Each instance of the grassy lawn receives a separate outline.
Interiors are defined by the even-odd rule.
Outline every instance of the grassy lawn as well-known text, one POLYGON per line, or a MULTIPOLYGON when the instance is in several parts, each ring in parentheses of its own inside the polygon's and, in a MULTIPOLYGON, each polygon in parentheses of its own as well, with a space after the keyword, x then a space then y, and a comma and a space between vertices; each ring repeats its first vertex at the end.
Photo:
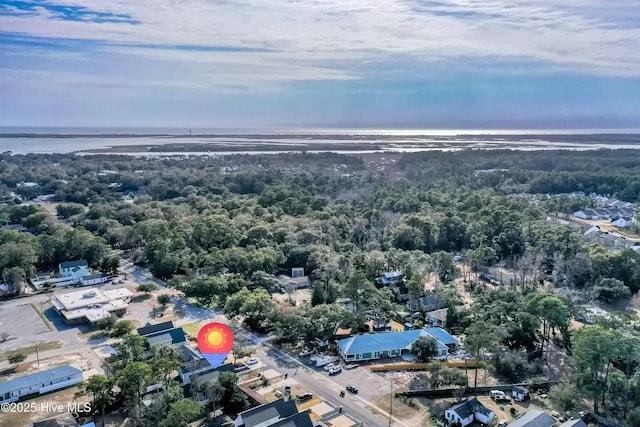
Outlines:
POLYGON ((35 354, 36 352, 36 345, 39 352, 43 352, 59 348, 63 345, 60 341, 54 341, 52 342, 48 342, 22 347, 18 349, 0 354, 0 360, 7 360, 11 356, 15 354, 22 353, 26 355, 35 354))
POLYGON ((183 325, 182 326, 183 330, 188 334, 194 337, 197 337, 197 335, 201 326, 201 322, 192 322, 194 323, 190 323, 183 325))

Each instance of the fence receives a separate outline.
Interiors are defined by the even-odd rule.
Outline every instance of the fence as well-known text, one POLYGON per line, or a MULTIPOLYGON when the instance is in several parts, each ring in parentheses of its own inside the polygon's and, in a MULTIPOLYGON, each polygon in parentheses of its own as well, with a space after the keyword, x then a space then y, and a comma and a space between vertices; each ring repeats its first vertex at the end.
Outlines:
MULTIPOLYGON (((369 366, 369 370, 373 372, 377 372, 399 370, 425 370, 431 365, 427 363, 414 363, 408 362, 404 363, 399 363, 382 364, 369 366)), ((475 368, 476 364, 476 360, 470 360, 466 361, 450 361, 442 362, 444 366, 459 368, 475 368)))
MULTIPOLYGON (((511 392, 514 386, 520 386, 538 388, 547 388, 556 383, 546 382, 548 383, 538 383, 534 385, 521 383, 517 384, 496 385, 490 386, 480 386, 476 388, 469 388, 465 389, 455 388, 444 389, 424 390, 400 390, 395 392, 395 396, 418 397, 437 398, 452 397, 457 393, 463 393, 464 395, 468 395, 476 393, 485 393, 494 390, 507 391, 511 392)), ((621 427, 616 425, 611 425, 608 427, 621 427)))

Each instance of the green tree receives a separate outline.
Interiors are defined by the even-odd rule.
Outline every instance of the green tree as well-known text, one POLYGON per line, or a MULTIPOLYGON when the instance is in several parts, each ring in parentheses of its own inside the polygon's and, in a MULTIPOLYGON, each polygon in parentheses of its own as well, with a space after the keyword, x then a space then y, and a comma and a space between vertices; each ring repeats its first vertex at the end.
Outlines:
POLYGON ((185 296, 194 298, 201 304, 209 306, 216 302, 219 304, 223 304, 228 294, 228 287, 227 280, 223 277, 214 276, 216 277, 197 277, 181 285, 180 288, 185 295, 185 296))
POLYGON ((152 376, 152 370, 149 364, 142 362, 132 362, 116 373, 116 384, 120 390, 124 400, 128 402, 131 407, 140 407, 142 394, 146 391, 146 388, 150 385, 152 376))
POLYGON ((113 327, 117 320, 115 316, 111 315, 99 320, 96 324, 97 328, 102 330, 109 331, 113 327))
POLYGON ((571 313, 569 308, 562 299, 552 295, 543 293, 539 293, 532 296, 526 303, 525 310, 539 317, 543 321, 542 346, 543 355, 545 347, 543 343, 547 342, 547 351, 550 344, 552 332, 558 327, 566 341, 568 338, 568 333, 569 321, 571 317, 571 313))
POLYGON ((631 292, 629 288, 620 280, 609 278, 603 278, 598 281, 593 290, 597 298, 607 303, 609 303, 614 300, 630 298, 631 292))
POLYGON ((56 206, 56 212, 58 216, 63 219, 67 219, 73 216, 81 213, 85 211, 86 207, 80 204, 72 203, 63 203, 56 206))
POLYGON ((494 324, 481 320, 477 320, 465 329, 465 345, 469 352, 474 356, 475 360, 474 390, 477 392, 478 366, 484 359, 483 355, 485 351, 491 350, 496 347, 500 339, 498 328, 494 324))
POLYGON ((90 377, 86 380, 79 384, 80 394, 91 394, 91 406, 94 410, 99 410, 102 420, 103 427, 105 426, 105 421, 104 419, 106 407, 115 401, 115 394, 113 390, 115 383, 113 379, 101 374, 97 374, 90 377))
POLYGON ((201 404, 190 399, 186 398, 183 398, 171 404, 170 409, 165 419, 160 423, 160 427, 188 427, 191 422, 195 421, 203 415, 203 408, 201 404))
POLYGON ((221 400, 221 404, 227 411, 238 412, 246 407, 248 403, 244 394, 240 389, 238 385, 238 379, 236 374, 232 372, 221 372, 218 377, 218 383, 224 391, 221 400))
POLYGON ((26 279, 26 275, 24 271, 21 267, 11 267, 2 271, 2 278, 4 282, 7 286, 10 294, 17 295, 21 295, 24 291, 24 287, 26 279))
POLYGON ((578 381, 578 386, 585 391, 589 392, 593 396, 594 406, 594 412, 598 414, 599 408, 598 402, 600 396, 606 394, 606 385, 608 373, 613 356, 617 349, 616 336, 612 332, 597 325, 590 325, 577 329, 574 333, 572 341, 572 360, 577 369, 578 381))
POLYGON ((132 322, 128 320, 118 320, 112 325, 110 333, 110 337, 115 338, 121 338, 133 331, 134 327, 132 322))
POLYGON ((136 287, 137 292, 142 292, 147 295, 152 292, 156 290, 157 290, 157 286, 155 283, 151 282, 145 282, 140 284, 136 287))
POLYGON ((163 310, 165 309, 167 305, 171 302, 171 298, 170 295, 166 294, 161 294, 157 296, 157 300, 163 310))
POLYGON ((557 408, 564 412, 573 409, 577 398, 578 397, 577 388, 574 384, 566 383, 561 383, 551 387, 549 393, 549 399, 555 404, 557 408))
POLYGON ((438 343, 434 338, 421 336, 411 345, 411 353, 413 353, 420 362, 428 362, 434 357, 438 354, 438 343))
POLYGON ((130 333, 124 336, 121 341, 120 345, 117 348, 116 354, 114 358, 114 368, 117 370, 133 362, 146 360, 147 356, 146 348, 148 344, 148 339, 137 334, 130 333))
POLYGON ((275 303, 268 292, 264 289, 260 288, 250 291, 246 288, 242 289, 228 298, 224 308, 225 314, 233 316, 243 316, 245 325, 254 330, 262 330, 265 326, 265 321, 275 306, 275 303))
POLYGON ((19 364, 26 360, 27 356, 23 353, 15 353, 7 357, 9 363, 17 365, 15 367, 17 368, 19 364))
POLYGON ((199 395, 207 399, 212 406, 212 413, 215 418, 217 412, 216 407, 217 403, 221 400, 223 396, 225 391, 220 384, 205 380, 200 380, 200 378, 197 378, 192 381, 192 392, 197 395, 199 395))

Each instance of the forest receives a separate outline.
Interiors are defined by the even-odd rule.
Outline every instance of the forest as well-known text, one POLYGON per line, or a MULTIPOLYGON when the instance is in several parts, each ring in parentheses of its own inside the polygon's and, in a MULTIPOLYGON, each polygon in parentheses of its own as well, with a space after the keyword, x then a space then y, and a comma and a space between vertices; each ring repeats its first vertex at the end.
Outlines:
POLYGON ((634 150, 554 151, 465 150, 457 152, 426 152, 401 155, 392 168, 368 168, 364 159, 355 155, 321 154, 241 155, 222 157, 143 158, 109 155, 0 155, 1 223, 24 225, 30 233, 0 229, 0 272, 13 293, 20 293, 36 271, 51 270, 61 261, 85 257, 93 268, 113 273, 120 255, 144 267, 202 305, 221 308, 253 330, 274 333, 283 344, 332 338, 336 326, 365 330, 366 320, 386 321, 405 309, 397 297, 404 290, 380 286, 376 279, 389 270, 404 272, 409 303, 425 295, 436 293, 450 306, 446 327, 463 330, 475 358, 492 353, 494 369, 507 381, 519 381, 525 372, 535 376, 552 345, 570 353, 574 370, 574 402, 579 394, 591 400, 595 412, 626 419, 630 426, 640 420, 639 328, 634 317, 623 321, 598 318, 593 325, 571 328, 583 303, 627 301, 640 289, 640 254, 632 249, 612 251, 598 244, 586 244, 579 227, 547 220, 594 204, 589 193, 614 196, 635 203, 640 196, 640 153, 634 150), (474 302, 465 307, 453 280, 460 275, 452 256, 461 255, 476 273, 498 265, 513 272, 516 279, 510 286, 486 287, 475 275, 467 281, 474 302), (312 299, 307 306, 278 308, 270 295, 281 290, 278 276, 301 266, 312 281, 312 299), (44 195, 55 205, 55 213, 31 202, 44 195), (336 304, 337 298, 350 298, 356 310, 336 304), (542 279, 551 274, 564 279, 550 285, 542 279), (572 192, 585 192, 585 197, 566 195, 572 192))

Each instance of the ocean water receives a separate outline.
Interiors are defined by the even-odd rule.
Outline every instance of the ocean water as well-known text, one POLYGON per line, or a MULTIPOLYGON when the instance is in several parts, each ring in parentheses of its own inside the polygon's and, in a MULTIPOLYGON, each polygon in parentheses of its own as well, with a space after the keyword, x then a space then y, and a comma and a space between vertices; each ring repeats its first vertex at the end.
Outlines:
MULTIPOLYGON (((335 143, 353 147, 361 143, 378 143, 385 146, 385 150, 407 152, 437 150, 456 150, 468 148, 496 149, 508 148, 528 151, 550 149, 585 150, 601 149, 640 148, 640 144, 612 139, 611 143, 589 140, 588 134, 640 134, 640 130, 631 129, 585 130, 576 129, 566 130, 465 130, 403 129, 260 129, 198 128, 191 129, 177 128, 128 128, 0 127, 0 153, 9 151, 15 154, 40 153, 67 153, 98 149, 108 154, 110 147, 127 146, 141 146, 140 150, 134 149, 118 154, 137 155, 236 154, 249 152, 242 148, 243 144, 258 144, 266 146, 273 144, 285 144, 291 146, 290 152, 303 151, 305 142, 313 142, 314 149, 304 151, 328 151, 350 153, 377 152, 366 146, 359 150, 340 150, 335 143), (142 146, 169 144, 219 144, 225 146, 222 151, 211 152, 203 150, 202 152, 150 153, 142 146), (544 135, 585 135, 584 141, 568 140, 550 142, 544 135), (294 135, 324 135, 326 139, 293 138, 294 135), (509 135, 530 135, 521 141, 509 140, 509 135), (331 150, 316 149, 320 144, 334 144, 331 150), (197 136, 186 138, 190 131, 195 135, 229 135, 219 137, 197 136), (255 135, 277 135, 278 138, 263 139, 255 135), (353 139, 353 135, 365 135, 363 139, 353 139), (53 135, 65 135, 60 138, 53 135), (474 138, 481 135, 483 139, 474 138)), ((274 151, 248 151, 253 154, 274 153, 274 151)))

